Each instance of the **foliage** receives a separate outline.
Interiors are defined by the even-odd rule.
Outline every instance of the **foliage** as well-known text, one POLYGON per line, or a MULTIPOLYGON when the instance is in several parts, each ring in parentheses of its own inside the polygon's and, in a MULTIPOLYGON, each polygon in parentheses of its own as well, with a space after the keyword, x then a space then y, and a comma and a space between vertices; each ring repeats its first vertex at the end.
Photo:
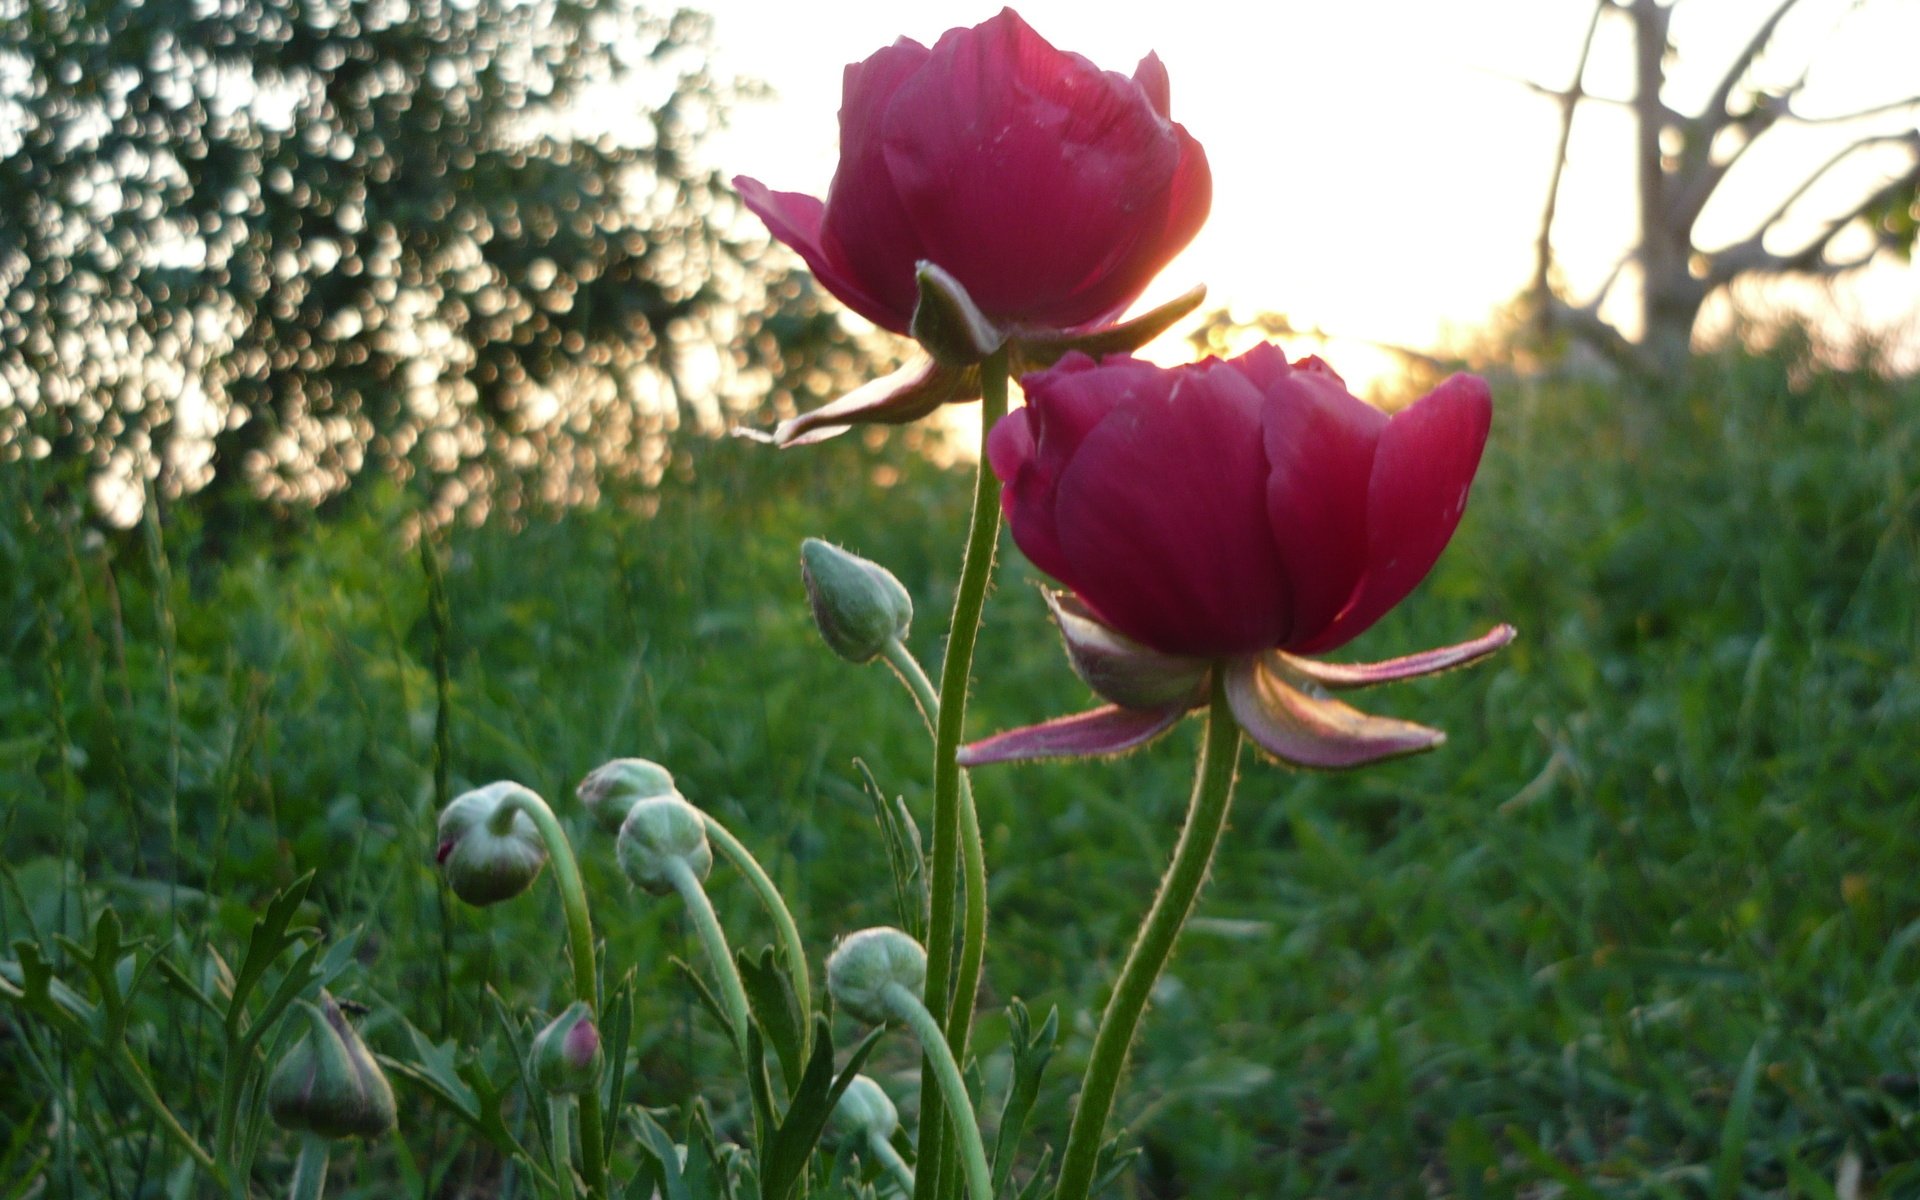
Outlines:
POLYGON ((244 0, 217 6, 193 0, 8 0, 0 5, 0 316, 0 462, 30 456, 86 463, 111 518, 137 513, 144 486, 174 497, 206 490, 196 504, 230 524, 262 496, 293 510, 339 494, 365 470, 411 479, 444 509, 593 500, 602 479, 657 479, 683 410, 712 427, 774 391, 778 342, 810 344, 801 359, 847 341, 805 288, 731 234, 736 202, 697 154, 699 139, 721 120, 734 89, 707 73, 709 22, 694 12, 659 17, 630 0, 553 0, 373 5, 351 0, 244 0))
MULTIPOLYGON (((1920 897, 1907 859, 1920 782, 1908 735, 1920 716, 1920 407, 1912 383, 1737 357, 1708 364, 1624 421, 1618 397, 1575 382, 1497 385, 1494 438, 1462 532, 1421 595, 1354 648, 1367 658, 1447 640, 1505 618, 1523 631, 1506 658, 1461 677, 1383 694, 1382 709, 1441 716, 1453 739, 1438 754, 1356 776, 1295 775, 1249 760, 1201 914, 1155 997, 1123 1121, 1144 1152, 1116 1194, 1310 1196, 1824 1196, 1849 1160, 1874 1196, 1913 1191, 1919 1037, 1910 980, 1920 897)), ((510 1028, 567 1002, 552 965, 560 915, 549 888, 484 914, 444 904, 431 864, 439 653, 446 653, 450 787, 516 777, 551 799, 576 837, 611 960, 634 968, 610 984, 609 1048, 624 1039, 626 1102, 649 1106, 617 1143, 631 1159, 709 1137, 722 1149, 753 1123, 753 1098, 731 1088, 726 1033, 673 982, 672 958, 697 954, 673 909, 628 896, 606 837, 569 798, 579 776, 612 756, 644 753, 751 844, 790 899, 809 942, 896 918, 888 848, 854 757, 924 822, 924 731, 880 671, 843 664, 816 641, 797 570, 800 538, 822 535, 891 567, 925 613, 951 588, 953 564, 933 557, 964 523, 964 487, 895 443, 842 442, 801 454, 716 441, 688 448, 695 481, 653 493, 646 518, 614 502, 514 529, 497 524, 443 535, 448 633, 435 635, 404 498, 390 490, 295 542, 198 568, 193 523, 96 535, 38 503, 48 463, 0 477, 0 790, 0 943, 23 938, 98 1012, 99 915, 111 906, 137 956, 163 955, 192 980, 211 949, 236 964, 273 897, 317 870, 255 1004, 324 936, 331 991, 370 1008, 360 1027, 373 1047, 473 1096, 475 1120, 534 1146, 540 1120, 519 1090, 510 1028)), ((1188 787, 1188 732, 1120 764, 979 771, 975 781, 994 879, 995 953, 977 1047, 987 1115, 1031 1124, 1015 1184, 1056 1144, 1105 984, 1162 864, 1188 787), (1014 1066, 1048 1057, 1027 1021, 998 1014, 1012 998, 1061 1011, 1058 1046, 1037 1086, 1014 1066)), ((0 1000, 0 1075, 35 1082, 0 1096, 0 1179, 44 1178, 51 1194, 132 1193, 180 1163, 122 1073, 0 1000)), ((336 1165, 338 1195, 489 1193, 513 1167, 466 1120, 400 1079, 402 1134, 336 1165)), ((1085 703, 1019 567, 990 601, 969 728, 983 733, 1085 703)), ((217 1134, 223 1020, 150 969, 127 1012, 125 1037, 197 1138, 217 1134)), ((747 957, 772 938, 750 890, 715 876, 714 903, 747 957)), ((864 1068, 906 1099, 918 1061, 889 1039, 864 1068)), ((294 1149, 268 1132, 256 1163, 264 1190, 294 1149)), ((938 652, 931 620, 914 631, 923 658, 938 652)))

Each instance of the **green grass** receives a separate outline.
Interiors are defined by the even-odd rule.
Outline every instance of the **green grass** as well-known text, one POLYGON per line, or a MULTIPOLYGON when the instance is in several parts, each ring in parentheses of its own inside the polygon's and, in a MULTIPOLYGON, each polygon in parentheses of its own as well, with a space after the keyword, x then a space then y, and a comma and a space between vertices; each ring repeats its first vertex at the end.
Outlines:
MULTIPOLYGON (((1841 1159, 1856 1156, 1872 1197, 1918 1195, 1920 891, 1910 852, 1920 812, 1920 395, 1915 386, 1729 358, 1661 397, 1520 381, 1498 387, 1495 433, 1464 527, 1429 583, 1351 651, 1377 658, 1515 623, 1522 639, 1490 665, 1369 695, 1371 707, 1447 728, 1440 753, 1352 775, 1299 775, 1248 757, 1212 884, 1150 1012, 1118 1115, 1145 1153, 1121 1193, 1144 1197, 1828 1197, 1841 1159)), ((444 899, 431 867, 437 644, 402 502, 370 491, 348 513, 280 535, 241 530, 243 552, 206 562, 198 529, 91 536, 43 503, 49 480, 15 465, 0 489, 0 796, 0 942, 80 934, 103 905, 184 960, 209 941, 231 959, 254 911, 306 869, 318 870, 307 915, 329 935, 364 932, 334 991, 373 1006, 362 1028, 378 1050, 405 1053, 403 1021, 505 1062, 486 989, 524 1010, 564 1004, 559 907, 550 887, 483 913, 444 899)), ((669 956, 697 956, 676 907, 634 894, 570 801, 578 777, 617 754, 653 757, 762 855, 822 959, 832 935, 893 918, 885 852, 851 762, 857 756, 926 820, 925 735, 885 671, 839 663, 812 634, 798 582, 798 541, 822 535, 889 565, 915 593, 915 650, 936 657, 964 522, 966 478, 853 439, 784 455, 736 443, 695 444, 649 517, 619 506, 445 535, 452 787, 514 777, 543 793, 576 831, 612 970, 637 972, 635 1101, 670 1107, 705 1089, 725 1134, 746 1120, 719 1032, 674 979, 669 956)), ((1103 993, 1172 844, 1199 730, 1195 723, 1124 762, 981 770, 975 779, 994 881, 987 1003, 1062 1009, 1062 1043, 1037 1108, 1038 1137, 1056 1144, 1103 993)), ((0 1185, 44 1159, 46 1194, 131 1195, 164 1179, 174 1161, 112 1075, 0 1008, 0 1103, 0 1185)), ((983 631, 971 728, 980 733, 1086 705, 1011 549, 983 631)), ((499 1171, 443 1114, 408 1104, 399 1140, 349 1156, 336 1195, 491 1189, 499 1171)), ((176 994, 150 987, 130 1031, 189 1124, 211 1120, 208 1032, 176 994)), ((715 903, 739 944, 769 937, 747 889, 716 874, 715 903)), ((1004 1079, 1005 1019, 983 1018, 983 1073, 1004 1079)), ((905 1099, 913 1056, 888 1042, 878 1072, 905 1099)), ((268 1139, 260 1179, 275 1179, 295 1147, 268 1139)))

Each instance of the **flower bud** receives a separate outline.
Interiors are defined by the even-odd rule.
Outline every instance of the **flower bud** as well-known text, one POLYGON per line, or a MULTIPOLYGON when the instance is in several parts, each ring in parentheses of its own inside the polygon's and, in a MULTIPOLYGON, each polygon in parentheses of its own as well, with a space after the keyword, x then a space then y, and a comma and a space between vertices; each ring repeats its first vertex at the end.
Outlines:
POLYGON ((664 895, 675 890, 670 863, 683 861, 697 880, 704 880, 711 871, 713 859, 702 813, 677 793, 638 800, 629 810, 618 834, 617 854, 621 867, 635 884, 651 894, 664 895))
POLYGON ((636 801, 660 795, 678 795, 672 775, 661 765, 642 758, 623 758, 609 761, 588 774, 577 787, 576 795, 600 827, 610 834, 617 834, 629 810, 636 801))
POLYGON ((851 1081, 832 1112, 829 1123, 842 1138, 875 1137, 883 1141, 890 1139, 900 1123, 897 1108, 878 1083, 868 1076, 860 1073, 851 1081))
POLYGON ((585 1002, 575 1001, 535 1036, 530 1053, 530 1069, 541 1087, 551 1094, 576 1094, 590 1091, 598 1081, 604 1059, 600 1035, 585 1002))
POLYGON ((867 663, 882 653, 890 641, 905 638, 912 619, 912 605, 907 591, 891 573, 876 563, 810 537, 803 541, 801 555, 803 576, 816 625, 830 648, 841 657, 855 663, 867 663))
POLYGON ((439 816, 437 860, 451 889, 463 900, 480 907, 513 898, 528 889, 539 875, 547 859, 547 849, 532 818, 507 802, 518 794, 539 799, 519 784, 503 781, 464 793, 449 803, 439 816))
POLYGON ((396 1106, 391 1088, 368 1050, 330 995, 322 990, 319 1005, 303 1004, 309 1018, 309 1029, 278 1064, 268 1083, 267 1102, 272 1119, 284 1129, 313 1133, 328 1138, 382 1136, 396 1124, 396 1106))
POLYGON ((853 933, 841 941, 827 960, 828 990, 835 1004, 858 1019, 878 1025, 893 1019, 893 1011, 884 995, 889 985, 898 984, 917 999, 923 995, 927 970, 926 951, 906 933, 889 927, 876 927, 853 933))

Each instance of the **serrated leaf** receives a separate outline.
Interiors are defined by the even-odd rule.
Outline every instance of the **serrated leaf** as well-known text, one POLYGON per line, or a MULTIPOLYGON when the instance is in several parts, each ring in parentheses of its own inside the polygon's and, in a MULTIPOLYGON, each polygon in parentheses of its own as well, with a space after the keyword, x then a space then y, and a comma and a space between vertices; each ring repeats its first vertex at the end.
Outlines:
MULTIPOLYGON (((607 1070, 602 1082, 607 1113, 618 1114, 622 1101, 633 1022, 634 972, 630 969, 608 993, 603 1010, 604 1023, 601 1032, 605 1040, 607 1070)), ((604 1121, 605 1131, 604 1159, 610 1162, 620 1122, 616 1119, 604 1121)))
POLYGON ((645 1166, 635 1177, 635 1183, 648 1182, 653 1188, 637 1191, 630 1186, 628 1195, 638 1200, 656 1195, 662 1200, 692 1200, 682 1171, 678 1150, 672 1138, 645 1109, 636 1107, 630 1113, 639 1147, 650 1166, 645 1166))
POLYGON ((993 1193, 999 1196, 1011 1174, 1019 1144, 1039 1092, 1044 1071, 1056 1045, 1059 1021, 1057 1007, 1051 1008, 1037 1035, 1031 1032, 1030 1014, 1017 998, 1009 1007, 1013 1061, 1012 1076, 993 1150, 992 1167, 993 1193))
POLYGON ((734 1031, 732 1023, 720 1002, 706 982, 690 964, 676 956, 672 956, 669 963, 693 989, 698 999, 727 1035, 730 1041, 737 1041, 739 1035, 734 1031))
POLYGON ((248 999, 272 963, 291 945, 316 931, 309 928, 288 929, 314 877, 314 873, 310 871, 297 879, 270 902, 265 913, 256 920, 234 981, 226 1018, 227 1031, 230 1038, 238 1039, 242 1035, 248 999))
POLYGON ((886 795, 864 760, 854 759, 854 765, 861 774, 863 789, 868 797, 882 831, 894 893, 899 927, 919 941, 925 941, 928 903, 926 856, 919 830, 902 797, 886 795))
POLYGON ((1051 1144, 1043 1147, 1033 1175, 1018 1195, 1018 1200, 1049 1200, 1054 1193, 1055 1187, 1051 1174, 1053 1151, 1051 1144))
POLYGON ((766 946, 756 961, 743 950, 736 953, 736 963, 753 1016, 778 1059, 789 1094, 793 1092, 804 1064, 805 1029, 802 1012, 789 975, 779 964, 775 948, 766 946))

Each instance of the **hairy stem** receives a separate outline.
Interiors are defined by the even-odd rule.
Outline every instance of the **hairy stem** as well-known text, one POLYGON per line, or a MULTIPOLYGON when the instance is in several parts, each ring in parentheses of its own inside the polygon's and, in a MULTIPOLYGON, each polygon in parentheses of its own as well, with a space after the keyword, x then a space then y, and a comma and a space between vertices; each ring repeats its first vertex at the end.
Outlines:
POLYGON ((773 881, 748 849, 712 816, 702 813, 708 838, 747 879, 775 923, 800 1005, 804 1044, 803 1057, 811 1048, 812 1020, 811 980, 803 942, 791 912, 773 881))
MULTIPOLYGON (((882 997, 891 1015, 909 1027, 920 1042, 927 1061, 931 1064, 949 1115, 950 1124, 960 1151, 970 1200, 992 1200, 991 1176, 987 1165, 983 1144, 959 1067, 941 1029, 922 1000, 896 981, 885 986, 882 997)), ((927 1174, 923 1165, 921 1179, 927 1174)))
POLYGON ((669 878, 688 910, 720 990, 720 999, 727 1013, 735 1043, 745 1065, 750 1071, 753 1065, 747 1062, 747 1037, 749 1025, 749 1004, 722 926, 701 883, 683 859, 667 859, 666 868, 669 878))
POLYGON ((1223 671, 1214 670, 1211 698, 1189 811, 1169 867, 1126 960, 1100 1022, 1066 1144, 1056 1200, 1086 1200, 1121 1073, 1151 990, 1166 964, 1205 879, 1229 810, 1241 734, 1225 698, 1223 671))
POLYGON ((302 1137, 290 1188, 290 1200, 321 1200, 324 1193, 331 1144, 327 1139, 312 1133, 305 1133, 302 1137))
MULTIPOLYGON (((986 436, 1006 411, 1008 398, 1008 358, 1004 348, 982 363, 981 439, 970 526, 940 680, 939 704, 935 713, 933 812, 934 834, 928 936, 928 994, 943 1026, 948 1047, 963 1055, 972 1017, 973 993, 951 990, 969 980, 953 978, 954 907, 960 866, 963 816, 962 787, 957 755, 963 734, 968 689, 981 615, 991 577, 1000 523, 1000 484, 987 463, 986 436)), ((927 1200, 937 1191, 944 1149, 939 1095, 923 1098, 921 1149, 915 1197, 927 1200)), ((972 854, 980 863, 980 887, 969 888, 969 908, 978 908, 978 922, 970 922, 961 956, 963 965, 984 955, 985 921, 984 864, 975 828, 972 854)), ((978 966, 968 987, 977 985, 978 966)))

